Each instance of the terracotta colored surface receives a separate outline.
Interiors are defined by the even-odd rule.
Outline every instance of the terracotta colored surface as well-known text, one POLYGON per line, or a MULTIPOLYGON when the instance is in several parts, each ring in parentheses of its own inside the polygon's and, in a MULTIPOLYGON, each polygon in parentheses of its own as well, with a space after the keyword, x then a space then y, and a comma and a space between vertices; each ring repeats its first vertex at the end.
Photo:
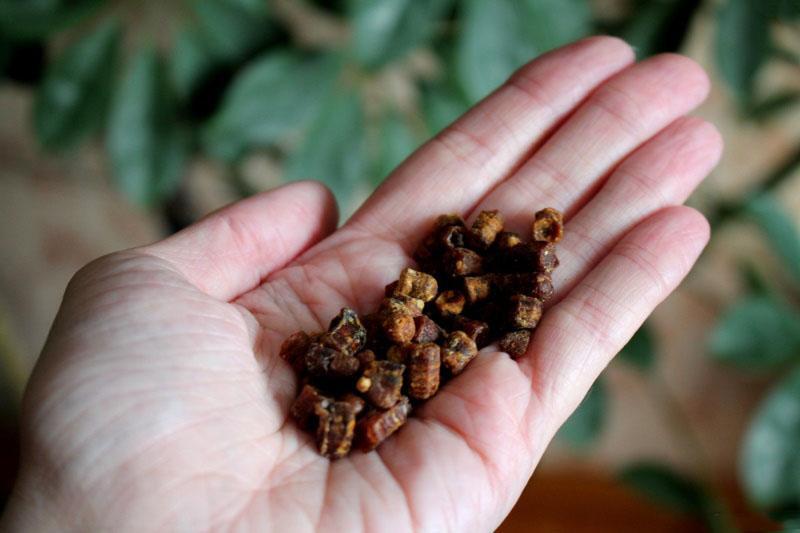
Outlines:
MULTIPOLYGON (((668 512, 616 482, 610 474, 589 467, 581 469, 566 469, 556 474, 539 473, 535 474, 513 511, 497 531, 504 533, 520 533, 524 532, 553 533, 611 532, 620 533, 700 532, 706 530, 702 523, 690 517, 668 512)), ((775 525, 752 513, 740 498, 734 482, 730 481, 723 486, 726 500, 733 503, 733 511, 737 522, 744 531, 775 531, 775 525)))

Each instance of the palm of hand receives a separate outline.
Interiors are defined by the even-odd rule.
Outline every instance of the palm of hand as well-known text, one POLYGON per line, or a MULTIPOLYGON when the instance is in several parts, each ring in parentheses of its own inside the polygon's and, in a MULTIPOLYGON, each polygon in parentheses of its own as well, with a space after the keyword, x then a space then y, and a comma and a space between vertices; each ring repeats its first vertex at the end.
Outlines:
POLYGON ((707 240, 707 227, 694 211, 677 207, 717 161, 720 142, 714 130, 702 122, 679 117, 703 98, 707 81, 692 63, 674 56, 659 57, 632 67, 629 49, 612 39, 591 39, 542 57, 407 161, 344 227, 334 232, 335 209, 328 194, 317 184, 299 183, 236 204, 159 244, 110 256, 87 267, 71 284, 26 398, 26 458, 22 479, 48 479, 63 487, 56 507, 75 510, 75 521, 90 528, 191 529, 244 526, 254 529, 491 529, 509 512, 552 436, 598 374, 649 313, 685 275, 707 240), (333 463, 317 455, 311 438, 286 419, 297 384, 290 367, 276 356, 282 339, 297 329, 320 330, 343 304, 366 312, 376 305, 383 286, 408 264, 413 241, 437 213, 498 208, 509 215, 511 229, 521 229, 544 203, 568 213, 567 235, 559 250, 563 265, 554 279, 558 291, 554 303, 537 330, 527 356, 518 362, 488 348, 375 453, 357 453, 333 463))

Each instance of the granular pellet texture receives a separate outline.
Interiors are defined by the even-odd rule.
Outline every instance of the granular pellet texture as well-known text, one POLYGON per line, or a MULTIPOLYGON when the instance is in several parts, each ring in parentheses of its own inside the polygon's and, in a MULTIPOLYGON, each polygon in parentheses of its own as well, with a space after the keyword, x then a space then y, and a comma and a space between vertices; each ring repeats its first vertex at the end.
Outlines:
POLYGON ((347 456, 353 448, 366 452, 375 448, 404 425, 415 406, 434 397, 452 379, 465 372, 483 347, 496 344, 501 352, 488 352, 483 356, 505 352, 514 360, 525 356, 533 333, 554 293, 552 274, 559 264, 554 245, 564 237, 563 215, 551 207, 535 212, 527 242, 520 234, 506 229, 504 217, 497 210, 479 212, 470 226, 457 214, 440 215, 433 223, 430 232, 422 237, 413 257, 417 264, 403 269, 396 280, 384 287, 384 296, 377 308, 360 317, 353 308, 342 308, 323 332, 297 332, 287 337, 280 348, 280 355, 295 370, 301 382, 300 392, 289 410, 298 427, 314 435, 319 453, 332 460, 347 456))

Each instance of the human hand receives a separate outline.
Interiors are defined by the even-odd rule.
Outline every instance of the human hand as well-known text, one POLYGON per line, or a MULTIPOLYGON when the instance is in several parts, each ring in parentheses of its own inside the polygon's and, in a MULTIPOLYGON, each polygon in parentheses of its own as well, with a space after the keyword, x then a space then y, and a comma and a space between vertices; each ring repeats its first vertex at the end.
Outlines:
POLYGON ((17 487, 4 519, 8 529, 155 530, 255 529, 260 530, 493 530, 508 514, 555 432, 581 400, 593 381, 659 302, 672 291, 692 266, 708 239, 708 225, 700 214, 680 205, 717 162, 722 141, 714 128, 698 119, 682 117, 705 97, 709 84, 701 69, 688 59, 668 54, 634 65, 632 50, 618 39, 589 38, 540 57, 402 164, 342 228, 336 229, 337 213, 331 194, 316 182, 298 182, 233 204, 162 242, 101 258, 81 270, 71 282, 26 394, 23 416, 23 459, 17 487), (549 205, 567 214, 566 234, 558 249, 562 265, 554 274, 555 295, 525 355, 517 361, 488 347, 376 451, 332 462, 317 454, 312 439, 286 418, 298 383, 289 365, 277 357, 281 341, 295 330, 320 330, 346 304, 361 312, 375 308, 384 285, 408 265, 416 241, 438 213, 500 208, 512 230, 527 228, 534 211, 549 205))

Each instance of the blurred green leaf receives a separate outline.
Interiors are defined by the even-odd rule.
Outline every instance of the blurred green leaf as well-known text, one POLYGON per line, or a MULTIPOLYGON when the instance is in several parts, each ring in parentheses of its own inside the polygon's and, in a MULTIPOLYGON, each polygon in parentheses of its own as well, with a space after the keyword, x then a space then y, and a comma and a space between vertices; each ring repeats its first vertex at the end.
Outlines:
POLYGON ((765 61, 770 51, 769 21, 763 0, 727 0, 720 8, 717 16, 716 49, 716 61, 722 76, 743 106, 747 106, 752 99, 756 73, 765 61))
POLYGON ((379 140, 380 142, 378 159, 375 171, 376 185, 386 177, 420 145, 421 140, 402 116, 397 113, 389 112, 383 118, 380 124, 379 140))
POLYGON ((514 70, 543 52, 572 41, 589 33, 590 29, 590 12, 586 0, 462 0, 463 8, 462 24, 456 59, 457 76, 466 95, 472 102, 477 101, 506 80, 514 70))
POLYGON ((800 531, 800 516, 782 520, 781 525, 782 526, 781 533, 785 533, 794 532, 800 531))
POLYGON ((800 2, 797 0, 764 0, 769 10, 770 15, 781 20, 791 20, 800 17, 800 2))
POLYGON ((744 439, 740 464, 741 476, 746 493, 751 501, 777 519, 800 518, 800 366, 772 390, 757 410, 744 439))
POLYGON ((557 438, 578 449, 585 449, 596 441, 600 435, 604 424, 608 401, 605 383, 602 377, 596 380, 580 404, 558 431, 557 438))
POLYGON ((353 41, 356 58, 367 67, 378 67, 390 61, 401 57, 410 51, 426 43, 433 35, 443 15, 452 4, 454 0, 352 0, 350 4, 350 19, 353 25, 353 41))
POLYGON ((678 51, 683 42, 693 16, 701 4, 701 0, 645 0, 636 11, 623 30, 621 35, 636 51, 638 57, 647 57, 658 53, 678 51))
POLYGON ((466 101, 459 93, 445 85, 435 85, 437 86, 425 87, 422 91, 422 109, 425 121, 430 134, 434 135, 438 133, 454 121, 468 109, 469 105, 466 101))
POLYGON ((187 138, 175 119, 173 101, 169 86, 166 82, 164 68, 154 48, 149 47, 139 50, 129 63, 126 73, 113 98, 106 142, 113 169, 113 176, 118 186, 128 199, 142 205, 154 205, 168 198, 179 184, 182 177, 187 149, 187 138))
POLYGON ((36 96, 34 107, 34 127, 39 142, 45 147, 51 149, 64 148, 73 145, 92 133, 103 121, 111 93, 120 37, 120 26, 114 21, 108 21, 91 33, 72 45, 54 62, 50 64, 36 96))
POLYGON ((292 52, 282 51, 270 53, 262 57, 241 72, 227 92, 221 107, 204 129, 203 140, 206 151, 219 158, 230 160, 234 159, 251 146, 271 144, 288 133, 302 129, 318 114, 326 95, 331 91, 340 67, 339 58, 327 56, 305 59, 292 52))
POLYGON ((772 290, 763 275, 749 262, 744 262, 739 265, 738 271, 743 280, 747 292, 752 295, 761 296, 768 296, 772 294, 772 290))
POLYGON ((191 5, 197 17, 199 28, 203 35, 209 50, 221 60, 230 62, 238 60, 254 50, 270 36, 273 28, 271 21, 268 15, 266 0, 257 3, 253 1, 241 0, 189 0, 191 5))
POLYGON ((202 34, 196 27, 183 27, 177 34, 171 55, 170 68, 170 77, 177 95, 181 99, 186 99, 202 78, 214 67, 215 59, 212 53, 208 48, 202 34))
POLYGON ((651 369, 655 362, 655 342, 649 325, 645 322, 637 331, 620 352, 618 357, 624 362, 632 366, 641 371, 646 371, 651 369))
POLYGON ((781 301, 765 296, 752 296, 739 301, 724 313, 713 332, 710 345, 711 353, 716 359, 748 368, 770 368, 800 357, 800 313, 781 301))
POLYGON ((758 102, 753 102, 746 111, 748 117, 754 120, 761 121, 766 121, 778 116, 786 110, 800 102, 800 91, 794 90, 784 90, 776 93, 758 102))
POLYGON ((195 13, 195 22, 180 29, 175 40, 171 56, 170 75, 178 95, 183 101, 198 95, 193 93, 210 81, 206 88, 211 88, 211 101, 208 93, 204 93, 200 101, 190 103, 208 106, 208 112, 213 111, 220 95, 213 82, 227 79, 229 69, 241 67, 240 63, 246 60, 257 50, 265 47, 276 34, 276 26, 269 16, 266 0, 187 0, 195 13))
POLYGON ((322 181, 332 189, 341 206, 347 207, 354 187, 362 182, 367 168, 367 157, 364 115, 359 95, 354 92, 341 92, 333 95, 325 104, 320 114, 311 126, 301 146, 290 155, 286 164, 286 175, 288 179, 317 179, 322 181))
POLYGON ((228 3, 239 7, 242 9, 250 12, 257 15, 259 14, 263 14, 268 6, 269 0, 228 0, 228 3))
POLYGON ((524 30, 523 37, 538 47, 540 53, 559 47, 591 33, 591 12, 588 0, 523 0, 516 2, 522 5, 522 15, 527 19, 522 21, 524 30))
POLYGON ((800 235, 794 222, 785 212, 781 206, 768 194, 763 194, 746 203, 745 212, 757 222, 775 250, 782 258, 786 266, 799 284, 800 282, 800 235))
POLYGON ((710 493, 698 482, 662 464, 644 461, 628 465, 621 470, 618 476, 621 482, 654 503, 677 512, 697 517, 703 521, 710 531, 720 533, 738 531, 728 510, 714 495, 710 493))
POLYGON ((105 0, 0 0, 0 32, 13 38, 19 40, 39 39, 73 24, 90 15, 105 3, 105 0))
POLYGON ((703 489, 693 480, 676 472, 666 465, 650 462, 639 462, 624 467, 618 475, 621 482, 654 503, 684 514, 698 515, 702 513, 705 503, 705 497, 703 489))

